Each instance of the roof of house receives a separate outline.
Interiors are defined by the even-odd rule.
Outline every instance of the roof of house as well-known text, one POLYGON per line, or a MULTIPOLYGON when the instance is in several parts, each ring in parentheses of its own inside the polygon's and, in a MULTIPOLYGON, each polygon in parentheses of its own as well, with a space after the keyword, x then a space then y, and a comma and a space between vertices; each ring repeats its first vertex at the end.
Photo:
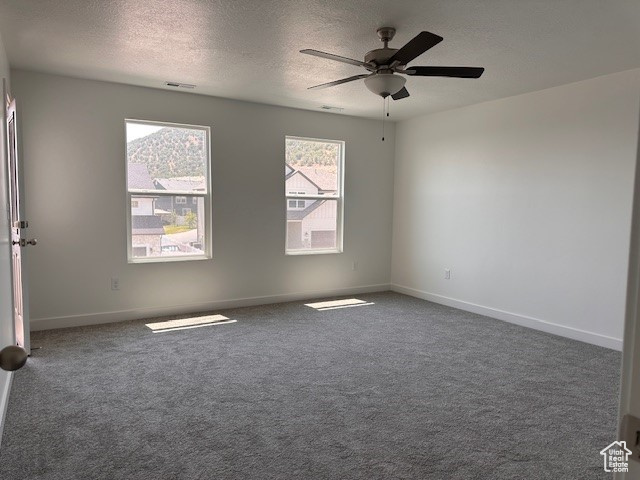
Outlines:
POLYGON ((294 172, 294 169, 290 165, 286 163, 285 166, 285 176, 289 175, 294 172))
POLYGON ((138 163, 128 163, 128 189, 148 190, 152 190, 156 188, 146 165, 138 163))
POLYGON ((205 190, 206 186, 204 177, 179 177, 175 178, 159 178, 154 180, 155 186, 160 189, 178 191, 200 191, 205 190))
POLYGON ((318 186, 320 190, 329 191, 335 191, 338 189, 337 182, 337 174, 321 169, 314 167, 299 166, 295 168, 318 186))
POLYGON ((304 209, 302 210, 287 210, 287 220, 302 220, 308 215, 321 206, 327 200, 316 200, 304 209))
POLYGON ((305 175, 303 173, 296 170, 291 169, 291 171, 285 175, 285 182, 296 175, 299 175, 303 177, 310 183, 314 185, 320 192, 321 188, 305 175))
POLYGON ((160 217, 153 215, 132 215, 132 235, 164 235, 164 229, 160 217))

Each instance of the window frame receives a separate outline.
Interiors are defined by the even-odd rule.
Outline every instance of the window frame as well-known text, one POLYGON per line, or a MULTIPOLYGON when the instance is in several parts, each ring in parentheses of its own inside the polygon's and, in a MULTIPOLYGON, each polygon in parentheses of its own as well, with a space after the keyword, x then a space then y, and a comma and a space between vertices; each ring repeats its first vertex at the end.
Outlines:
POLYGON ((337 195, 307 194, 291 194, 286 187, 286 174, 284 179, 285 185, 285 232, 284 253, 288 256, 333 254, 338 254, 343 253, 344 247, 344 194, 345 172, 345 158, 346 144, 344 140, 327 139, 289 135, 285 135, 285 157, 284 161, 286 167, 286 144, 287 140, 297 140, 324 143, 331 143, 339 145, 337 191, 337 195), (288 222, 286 213, 288 209, 289 201, 298 199, 305 200, 325 200, 336 201, 336 247, 333 249, 317 249, 291 250, 287 249, 287 234, 288 222))
MULTIPOLYGON (((127 262, 131 264, 138 263, 164 263, 212 259, 212 200, 213 196, 212 187, 211 146, 211 126, 185 124, 169 122, 145 120, 130 118, 124 118, 124 152, 125 174, 126 210, 126 224, 127 262), (205 132, 206 147, 205 176, 205 182, 206 192, 195 191, 163 190, 130 190, 128 182, 127 127, 131 123, 162 127, 183 128, 193 130, 201 130, 205 132), (133 257, 132 232, 132 202, 134 198, 146 194, 155 197, 191 196, 195 198, 203 198, 204 210, 204 254, 199 254, 174 256, 138 257, 133 257)), ((153 199, 153 209, 157 208, 153 199)))

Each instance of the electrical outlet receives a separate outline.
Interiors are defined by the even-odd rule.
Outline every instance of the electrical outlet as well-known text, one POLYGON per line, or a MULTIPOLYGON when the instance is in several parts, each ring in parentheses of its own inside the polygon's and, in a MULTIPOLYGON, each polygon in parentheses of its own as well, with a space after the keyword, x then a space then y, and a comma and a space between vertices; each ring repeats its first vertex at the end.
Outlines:
POLYGON ((449 280, 451 277, 451 270, 449 269, 445 269, 444 272, 444 279, 445 279, 449 280))
POLYGON ((111 278, 111 290, 116 291, 120 289, 119 286, 119 279, 117 278, 111 278))
POLYGON ((632 451, 630 458, 640 463, 640 418, 628 414, 623 417, 620 432, 621 436, 620 440, 625 441, 628 449, 632 451))

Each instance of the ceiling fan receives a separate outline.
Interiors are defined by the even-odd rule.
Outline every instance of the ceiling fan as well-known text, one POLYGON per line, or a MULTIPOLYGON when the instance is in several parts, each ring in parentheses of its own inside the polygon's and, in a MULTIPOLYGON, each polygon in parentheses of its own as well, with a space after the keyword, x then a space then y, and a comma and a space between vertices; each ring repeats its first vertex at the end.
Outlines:
POLYGON ((480 67, 461 67, 415 66, 407 67, 407 64, 442 41, 442 37, 426 31, 421 32, 400 49, 389 48, 388 44, 393 38, 396 32, 394 27, 382 27, 376 31, 385 47, 369 51, 361 61, 311 49, 304 49, 299 52, 340 62, 363 67, 371 73, 357 75, 342 79, 309 87, 309 89, 321 89, 357 80, 364 79, 365 86, 372 92, 384 98, 391 96, 395 101, 408 97, 409 93, 405 87, 406 78, 396 74, 403 74, 411 76, 473 78, 479 78, 485 70, 480 67))

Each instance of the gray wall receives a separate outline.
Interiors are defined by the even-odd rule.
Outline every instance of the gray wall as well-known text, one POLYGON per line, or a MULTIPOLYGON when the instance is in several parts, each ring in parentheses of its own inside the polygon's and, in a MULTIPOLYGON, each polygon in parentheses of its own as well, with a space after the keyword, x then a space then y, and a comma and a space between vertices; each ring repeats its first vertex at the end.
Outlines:
POLYGON ((323 294, 387 288, 390 280, 394 137, 392 125, 385 143, 379 142, 380 122, 351 117, 268 106, 195 95, 14 70, 12 74, 15 93, 21 105, 27 216, 38 245, 30 252, 29 273, 31 317, 33 329, 124 319, 178 311, 199 310, 232 304, 261 303, 323 294), (132 265, 126 263, 125 151, 124 118, 131 118, 212 126, 213 215, 213 260, 132 265), (284 135, 337 139, 346 141, 344 254, 285 257, 284 135), (119 277, 121 291, 110 290, 110 277, 119 277))
POLYGON ((394 226, 392 266, 392 282, 396 290, 521 324, 615 348, 621 348, 638 125, 640 70, 635 70, 405 121, 396 126, 394 226), (451 268, 451 280, 444 280, 444 268, 451 268))

